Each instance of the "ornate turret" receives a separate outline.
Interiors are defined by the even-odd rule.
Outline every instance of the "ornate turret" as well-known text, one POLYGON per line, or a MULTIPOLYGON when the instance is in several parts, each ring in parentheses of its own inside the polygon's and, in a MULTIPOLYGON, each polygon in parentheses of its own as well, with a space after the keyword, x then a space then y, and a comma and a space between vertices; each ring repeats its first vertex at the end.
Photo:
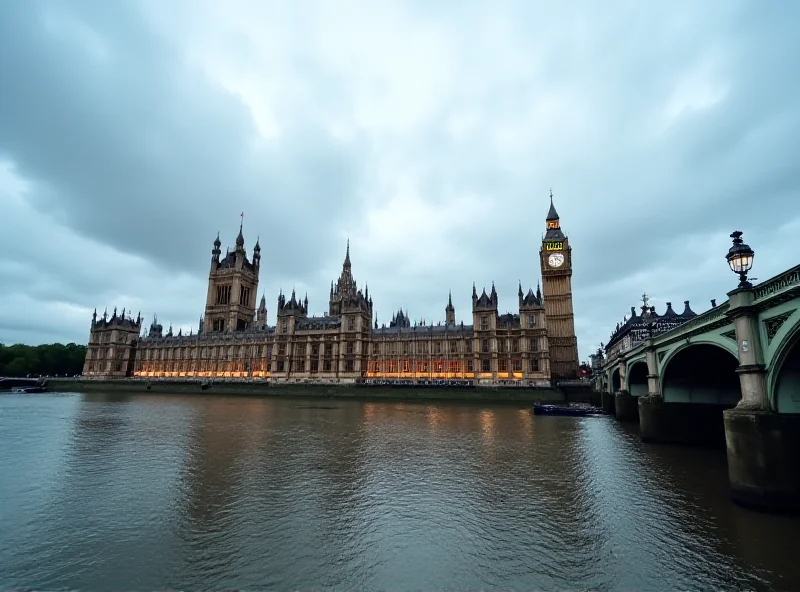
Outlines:
POLYGON ((95 307, 92 317, 92 321, 91 324, 93 327, 96 323, 97 317, 97 312, 95 307))
POLYGON ((346 252, 340 276, 338 280, 332 285, 330 294, 329 307, 329 316, 339 316, 347 312, 354 312, 358 311, 371 313, 372 309, 371 299, 369 298, 368 291, 365 293, 358 289, 357 284, 352 274, 349 246, 349 239, 347 240, 346 252))
POLYGON ((681 314, 680 317, 681 316, 688 319, 697 316, 695 312, 691 310, 689 300, 685 300, 687 301, 684 301, 685 306, 684 310, 681 314))
POLYGON ((256 267, 260 265, 261 252, 260 241, 258 236, 254 247, 253 254, 253 263, 256 267))
POLYGON ((399 327, 401 328, 410 327, 410 320, 408 317, 407 312, 403 312, 402 308, 393 316, 389 326, 392 327, 399 327))
POLYGON ((256 323, 257 329, 264 330, 267 326, 267 316, 266 299, 263 293, 260 301, 259 306, 256 313, 256 323))
POLYGON ((243 250, 244 246, 243 227, 243 223, 240 223, 240 229, 235 242, 237 251, 242 250, 243 250))
POLYGON ((235 249, 228 248, 225 257, 221 258, 221 242, 218 234, 214 244, 204 316, 203 334, 246 330, 252 326, 256 312, 258 281, 261 253, 260 242, 256 241, 252 261, 248 260, 244 245, 242 213, 238 235, 235 240, 235 249))
POLYGON ((475 288, 473 286, 473 311, 478 310, 497 310, 497 293, 494 287, 492 283, 492 291, 488 295, 484 287, 481 294, 478 298, 475 288))
POLYGON ((445 309, 446 315, 446 325, 450 326, 454 326, 456 324, 455 319, 455 309, 452 302, 452 294, 450 290, 449 292, 448 299, 448 303, 445 309))

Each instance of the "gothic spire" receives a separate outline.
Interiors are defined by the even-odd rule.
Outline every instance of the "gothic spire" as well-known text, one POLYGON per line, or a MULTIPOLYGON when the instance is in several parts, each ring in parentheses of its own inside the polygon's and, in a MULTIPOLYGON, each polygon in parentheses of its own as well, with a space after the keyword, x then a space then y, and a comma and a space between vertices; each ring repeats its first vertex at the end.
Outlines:
POLYGON ((344 262, 344 267, 348 268, 351 266, 349 248, 349 237, 347 240, 346 254, 344 262))
POLYGON ((242 212, 241 217, 239 233, 236 239, 236 244, 237 248, 243 248, 244 244, 243 229, 243 214, 242 212))
POLYGON ((548 221, 560 219, 554 206, 552 188, 550 194, 550 206, 546 220, 548 221))

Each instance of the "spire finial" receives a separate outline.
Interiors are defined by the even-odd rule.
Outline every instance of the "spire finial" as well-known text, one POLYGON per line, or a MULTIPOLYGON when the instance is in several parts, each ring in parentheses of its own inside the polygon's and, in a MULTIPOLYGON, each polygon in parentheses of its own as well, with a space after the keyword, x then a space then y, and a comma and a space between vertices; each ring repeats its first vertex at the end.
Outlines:
POLYGON ((237 248, 239 247, 243 247, 244 245, 243 230, 243 218, 244 214, 243 211, 240 215, 240 226, 239 233, 236 239, 236 244, 237 248))
POLYGON ((346 254, 345 258, 344 265, 348 267, 351 265, 350 261, 349 244, 350 246, 349 238, 348 236, 346 250, 346 254))
POLYGON ((550 196, 551 206, 553 203, 553 195, 552 186, 550 189, 550 196))

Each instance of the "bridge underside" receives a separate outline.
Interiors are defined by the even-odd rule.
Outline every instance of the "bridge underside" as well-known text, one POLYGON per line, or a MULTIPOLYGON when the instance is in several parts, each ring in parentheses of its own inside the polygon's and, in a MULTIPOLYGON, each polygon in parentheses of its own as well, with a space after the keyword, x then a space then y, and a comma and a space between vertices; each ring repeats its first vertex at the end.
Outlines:
POLYGON ((736 405, 741 397, 740 381, 737 373, 738 361, 736 357, 720 346, 709 344, 694 344, 683 349, 673 356, 664 370, 662 385, 662 392, 665 403, 686 403, 728 406, 736 405))
POLYGON ((775 402, 776 408, 779 413, 800 413, 800 330, 796 336, 778 371, 777 378, 775 382, 775 402))
POLYGON ((639 397, 648 395, 648 385, 647 380, 648 370, 646 362, 638 362, 633 364, 628 372, 629 391, 631 395, 639 397))

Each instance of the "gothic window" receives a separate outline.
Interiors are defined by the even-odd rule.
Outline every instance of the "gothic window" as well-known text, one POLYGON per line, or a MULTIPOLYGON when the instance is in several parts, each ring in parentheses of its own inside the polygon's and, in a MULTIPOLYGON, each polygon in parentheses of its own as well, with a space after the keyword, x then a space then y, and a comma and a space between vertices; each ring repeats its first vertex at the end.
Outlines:
POLYGON ((348 331, 354 331, 355 329, 355 319, 351 317, 352 318, 348 318, 348 331))
POLYGON ((504 339, 498 339, 498 352, 501 353, 505 353, 506 349, 506 340, 504 339))
POLYGON ((535 328, 536 324, 536 319, 535 315, 529 313, 528 318, 528 327, 532 329, 533 328, 535 328))
POLYGON ((313 344, 311 350, 311 355, 315 357, 317 357, 319 354, 319 347, 317 344, 313 344))
POLYGON ((471 359, 467 360, 467 372, 473 372, 473 361, 474 360, 471 359))
POLYGON ((312 358, 311 362, 311 366, 310 370, 313 374, 314 373, 318 372, 318 360, 312 358))
POLYGON ((285 344, 280 344, 279 347, 279 355, 285 355, 286 351, 286 348, 285 344))
POLYGON ((455 340, 451 340, 450 343, 450 353, 456 353, 457 351, 457 343, 455 340))
POLYGON ((513 360, 513 371, 516 372, 520 372, 522 368, 522 364, 520 359, 517 359, 513 360))
POLYGON ((534 352, 538 351, 538 347, 537 338, 531 338, 530 341, 530 347, 529 351, 534 352))
POLYGON ((507 360, 505 359, 499 359, 498 362, 498 371, 501 372, 506 372, 507 370, 507 360))
POLYGON ((482 372, 487 373, 491 371, 490 366, 490 359, 488 358, 483 358, 482 361, 482 372))
POLYGON ((323 371, 326 372, 330 372, 331 370, 331 361, 326 359, 326 360, 323 361, 323 371))
POLYGON ((347 360, 346 362, 346 366, 345 371, 348 372, 353 372, 354 370, 354 361, 352 360, 347 360))
POLYGON ((408 355, 409 353, 409 344, 408 342, 404 342, 403 345, 403 353, 404 355, 408 355))
POLYGON ((483 339, 481 343, 481 351, 485 353, 489 353, 489 340, 487 339, 483 339))
POLYGON ((288 330, 288 323, 287 321, 283 321, 281 327, 282 333, 286 333, 288 330))
POLYGON ((537 358, 532 358, 530 361, 530 368, 532 372, 536 372, 539 371, 539 359, 537 358))
POLYGON ((348 342, 347 345, 347 354, 353 354, 355 349, 354 346, 355 345, 354 342, 348 342))
POLYGON ((277 372, 283 372, 284 370, 284 362, 285 361, 281 360, 277 362, 277 372))
POLYGON ((511 339, 512 351, 515 353, 519 351, 519 341, 516 337, 511 339))
POLYGON ((440 352, 441 354, 441 342, 438 342, 437 340, 435 347, 435 353, 439 354, 440 352))
POLYGON ((472 339, 467 339, 466 343, 467 347, 467 351, 468 353, 472 353, 473 349, 473 344, 472 339))
POLYGON ((488 315, 482 315, 480 319, 480 329, 483 330, 488 330, 489 326, 488 325, 488 315))

